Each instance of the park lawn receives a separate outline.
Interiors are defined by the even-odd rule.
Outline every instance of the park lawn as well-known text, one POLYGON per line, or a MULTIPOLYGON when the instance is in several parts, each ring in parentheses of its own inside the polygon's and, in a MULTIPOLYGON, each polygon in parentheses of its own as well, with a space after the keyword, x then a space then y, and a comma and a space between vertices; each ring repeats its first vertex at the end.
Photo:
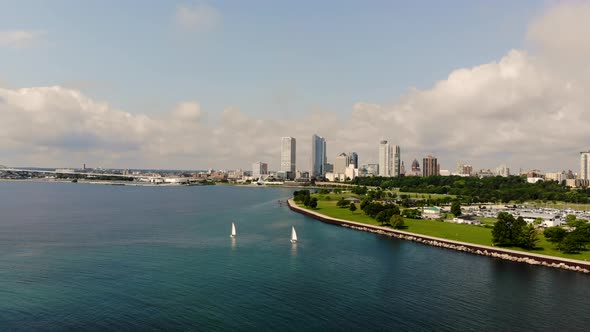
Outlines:
POLYGON ((539 240, 536 244, 537 244, 537 248, 532 250, 528 250, 516 247, 506 248, 508 249, 533 253, 552 256, 560 257, 577 260, 590 261, 590 250, 581 251, 580 253, 572 254, 567 254, 560 251, 555 248, 555 245, 546 240, 543 234, 538 234, 539 240))
MULTIPOLYGON (((453 223, 422 219, 412 219, 404 218, 404 222, 407 227, 402 231, 452 240, 483 245, 492 246, 492 237, 491 233, 492 229, 480 226, 453 223)), ((360 209, 359 203, 357 209, 354 213, 347 208, 336 207, 337 199, 328 201, 324 200, 318 200, 318 206, 316 209, 306 208, 325 215, 336 218, 364 223, 372 225, 381 226, 376 220, 366 215, 360 209)), ((544 238, 543 234, 539 234, 539 240, 537 243, 537 248, 533 250, 528 250, 516 247, 505 248, 507 249, 566 258, 580 260, 590 260, 590 251, 583 251, 577 254, 566 254, 557 250, 553 244, 549 242, 544 238)), ((344 198, 352 196, 344 194, 344 198)), ((334 196, 332 193, 328 196, 334 196)), ((494 218, 485 218, 488 219, 496 219, 494 218)))
POLYGON ((432 199, 438 199, 447 197, 454 198, 456 197, 456 195, 452 195, 446 194, 448 195, 440 194, 419 193, 413 192, 402 192, 397 188, 392 188, 391 191, 395 193, 399 196, 402 195, 406 195, 410 198, 428 199, 430 195, 431 200, 432 199))
MULTIPOLYGON (((412 219, 404 218, 404 222, 407 228, 401 230, 405 231, 425 235, 466 242, 487 245, 491 245, 491 229, 477 226, 451 223, 421 219, 412 219)), ((313 210, 331 217, 359 222, 377 226, 381 226, 376 220, 368 216, 357 206, 357 210, 353 213, 347 208, 341 208, 336 206, 337 200, 331 201, 319 200, 317 208, 313 210)))
POLYGON ((362 197, 359 195, 351 193, 343 193, 337 194, 333 193, 329 193, 327 194, 313 194, 312 197, 317 197, 319 202, 320 201, 332 201, 335 203, 334 204, 339 200, 343 198, 347 198, 352 197, 358 198, 362 201, 362 197))
POLYGON ((544 207, 560 209, 570 209, 582 211, 590 211, 590 204, 580 204, 572 203, 558 202, 554 203, 550 202, 545 203, 531 202, 525 202, 524 205, 531 207, 537 207, 541 208, 544 207))
POLYGON ((481 221, 482 224, 487 225, 493 226, 497 221, 497 218, 483 217, 477 217, 477 220, 481 221))
POLYGON ((348 220, 375 225, 379 226, 379 223, 370 217, 360 210, 359 204, 357 204, 357 210, 354 212, 350 211, 348 207, 342 208, 336 206, 337 200, 326 201, 319 200, 318 205, 316 209, 306 208, 323 214, 331 217, 348 220))

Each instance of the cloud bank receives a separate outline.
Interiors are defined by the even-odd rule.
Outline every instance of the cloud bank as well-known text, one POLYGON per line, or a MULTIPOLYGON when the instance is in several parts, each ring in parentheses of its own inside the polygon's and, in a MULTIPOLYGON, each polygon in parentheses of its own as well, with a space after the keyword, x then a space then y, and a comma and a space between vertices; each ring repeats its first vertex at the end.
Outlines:
MULTIPOLYGON (((577 169, 579 151, 590 149, 590 117, 586 115, 590 107, 590 67, 586 64, 590 51, 590 39, 585 38, 590 32, 590 4, 563 4, 549 9, 531 23, 527 36, 532 46, 530 50, 512 50, 497 61, 469 68, 456 69, 428 90, 412 90, 393 105, 380 105, 365 101, 356 102, 349 118, 317 110, 295 115, 290 118, 255 118, 234 107, 228 107, 218 116, 210 114, 195 101, 179 102, 177 107, 157 116, 129 113, 92 99, 78 91, 57 86, 19 89, 0 89, 0 152, 0 164, 74 166, 85 162, 91 166, 119 167, 185 168, 189 169, 250 167, 251 163, 260 160, 269 163, 271 168, 278 168, 280 136, 297 137, 298 155, 297 169, 308 170, 312 134, 316 133, 327 138, 328 159, 333 161, 339 152, 358 151, 361 163, 377 162, 378 141, 383 137, 402 146, 402 158, 408 167, 412 160, 430 153, 438 155, 444 169, 453 169, 457 160, 463 160, 479 167, 492 167, 505 162, 513 169, 539 167, 545 170, 568 168, 577 169)), ((208 25, 206 17, 179 6, 179 22, 208 25)))

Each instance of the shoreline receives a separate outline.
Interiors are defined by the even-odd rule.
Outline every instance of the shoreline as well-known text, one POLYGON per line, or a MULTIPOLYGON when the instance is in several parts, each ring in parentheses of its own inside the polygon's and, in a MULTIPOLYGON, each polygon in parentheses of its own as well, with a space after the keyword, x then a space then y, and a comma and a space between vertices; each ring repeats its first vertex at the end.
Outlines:
POLYGON ((450 249, 473 254, 533 265, 537 265, 590 274, 590 262, 558 257, 525 252, 457 241, 402 231, 390 228, 372 225, 341 219, 331 217, 299 207, 291 198, 287 202, 290 210, 323 222, 352 229, 384 235, 401 239, 408 240, 432 246, 450 249))

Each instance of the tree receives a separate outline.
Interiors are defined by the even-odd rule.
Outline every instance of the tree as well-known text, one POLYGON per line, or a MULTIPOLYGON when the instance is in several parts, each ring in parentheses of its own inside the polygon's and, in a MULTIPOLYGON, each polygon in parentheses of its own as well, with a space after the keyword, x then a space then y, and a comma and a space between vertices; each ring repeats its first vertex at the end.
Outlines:
POLYGON ((303 202, 304 204, 304 206, 308 207, 310 204, 311 200, 310 196, 304 196, 303 202))
POLYGON ((385 208, 382 204, 376 203, 373 202, 366 205, 364 211, 367 215, 373 218, 376 218, 377 214, 382 211, 386 209, 385 208))
POLYGON ((571 232, 563 239, 559 245, 559 249, 563 251, 565 252, 563 253, 575 253, 579 252, 582 248, 581 244, 578 240, 574 234, 573 236, 571 232))
POLYGON ((451 213, 456 217, 460 216, 462 213, 460 204, 459 200, 456 200, 452 202, 451 207, 451 213))
POLYGON ((512 244, 511 239, 511 225, 514 220, 513 216, 509 214, 501 211, 498 215, 498 220, 495 224, 492 230, 492 243, 499 246, 509 246, 512 244))
POLYGON ((343 208, 348 206, 350 203, 351 202, 342 198, 337 202, 336 206, 337 205, 339 207, 343 208))
POLYGON ((402 216, 406 218, 416 219, 420 219, 421 215, 421 213, 419 210, 415 209, 404 209, 402 213, 402 216))
POLYGON ((406 225, 404 225, 403 217, 402 217, 399 215, 394 215, 390 220, 390 225, 395 228, 397 229, 402 228, 406 225))
POLYGON ((370 203, 370 199, 369 198, 365 198, 361 201, 360 208, 360 209, 364 211, 365 207, 370 203))
MULTIPOLYGON (((587 220, 582 219, 574 219, 567 222, 568 226, 578 229, 577 228, 584 226, 586 223, 587 225, 587 220)), ((575 216, 573 217, 575 218, 575 216)), ((567 218, 566 219, 567 221, 567 218)))
POLYGON ((379 223, 383 225, 384 224, 389 223, 391 216, 391 214, 387 211, 389 210, 383 210, 378 213, 375 218, 379 223))
POLYGON ((515 218, 510 214, 506 212, 500 212, 498 215, 498 220, 492 230, 492 241, 495 245, 502 246, 519 246, 523 247, 531 245, 531 240, 534 246, 535 240, 531 233, 527 233, 528 229, 524 229, 527 227, 526 223, 522 217, 515 218))
POLYGON ((310 207, 315 209, 317 207, 318 203, 318 199, 316 197, 312 197, 309 203, 309 205, 310 207))
POLYGON ((537 232, 533 225, 526 225, 522 230, 521 240, 519 245, 524 248, 529 249, 533 249, 536 247, 536 243, 539 239, 538 240, 537 232))
POLYGON ((561 227, 557 226, 553 226, 555 227, 549 227, 545 229, 543 233, 545 237, 549 242, 558 244, 566 237, 567 233, 567 231, 561 227))
POLYGON ((353 203, 351 203, 349 209, 352 213, 353 212, 357 210, 357 208, 355 204, 353 203))
POLYGON ((565 219, 566 224, 571 227, 576 227, 571 224, 574 224, 576 220, 576 216, 571 214, 569 215, 567 215, 565 219))

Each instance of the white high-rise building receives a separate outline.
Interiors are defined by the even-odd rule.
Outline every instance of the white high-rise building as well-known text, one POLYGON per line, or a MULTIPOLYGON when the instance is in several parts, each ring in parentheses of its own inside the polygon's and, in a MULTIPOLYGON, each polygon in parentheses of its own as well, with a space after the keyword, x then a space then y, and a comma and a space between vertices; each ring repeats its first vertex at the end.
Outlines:
POLYGON ((587 152, 580 152, 580 170, 579 179, 587 180, 590 179, 590 151, 585 151, 587 152))
POLYGON ((261 176, 269 174, 268 173, 268 167, 267 163, 259 162, 255 162, 252 166, 252 177, 255 179, 260 179, 261 176))
POLYGON ((379 147, 379 176, 383 176, 387 177, 392 175, 393 158, 393 151, 392 147, 387 140, 381 140, 379 147))
POLYGON ((399 177, 400 177, 401 171, 401 154, 399 145, 393 145, 392 149, 394 153, 393 158, 393 163, 394 165, 393 172, 392 176, 399 177))
POLYGON ((281 154, 280 171, 285 172, 290 172, 289 178, 293 178, 296 170, 296 139, 292 137, 282 137, 281 142, 281 154))
POLYGON ((324 138, 315 134, 312 137, 312 142, 311 175, 313 177, 320 177, 324 176, 326 172, 327 156, 326 147, 326 143, 324 138))
POLYGON ((339 174, 345 174, 345 171, 347 167, 348 167, 350 163, 350 159, 348 155, 345 154, 347 153, 342 153, 337 157, 336 158, 334 166, 334 173, 339 174))
POLYGON ((510 176, 510 171, 508 167, 505 164, 501 164, 503 165, 498 166, 495 171, 495 175, 498 176, 506 177, 510 176))

